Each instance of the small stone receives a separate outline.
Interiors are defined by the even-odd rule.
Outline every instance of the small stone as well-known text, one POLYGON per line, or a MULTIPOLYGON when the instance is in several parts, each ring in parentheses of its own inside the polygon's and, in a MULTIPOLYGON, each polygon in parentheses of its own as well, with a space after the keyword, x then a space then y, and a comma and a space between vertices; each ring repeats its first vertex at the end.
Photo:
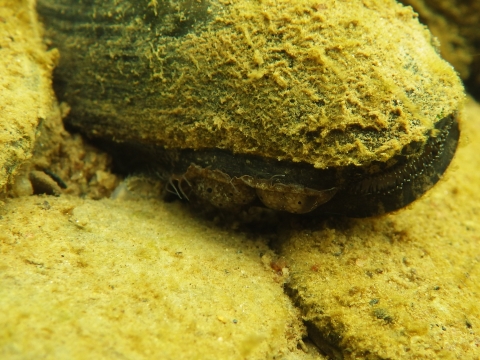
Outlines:
POLYGON ((37 194, 42 194, 58 196, 62 193, 62 190, 58 184, 48 175, 41 171, 32 171, 29 175, 30 181, 33 187, 34 194, 39 195, 37 194))

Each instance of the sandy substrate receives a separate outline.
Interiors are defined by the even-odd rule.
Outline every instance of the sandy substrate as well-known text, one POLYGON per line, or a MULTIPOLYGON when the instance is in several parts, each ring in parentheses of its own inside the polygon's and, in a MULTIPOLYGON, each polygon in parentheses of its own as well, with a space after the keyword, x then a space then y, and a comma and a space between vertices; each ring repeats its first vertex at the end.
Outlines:
POLYGON ((268 358, 307 359, 316 351, 312 348, 308 355, 300 349, 304 330, 299 313, 282 290, 284 276, 273 271, 269 264, 275 256, 261 237, 223 231, 192 218, 180 204, 166 204, 160 201, 139 200, 135 201, 87 200, 66 196, 58 197, 33 196, 9 200, 2 209, 0 224, 0 314, 0 357, 12 359, 85 359, 89 358, 170 359, 264 359, 268 358))

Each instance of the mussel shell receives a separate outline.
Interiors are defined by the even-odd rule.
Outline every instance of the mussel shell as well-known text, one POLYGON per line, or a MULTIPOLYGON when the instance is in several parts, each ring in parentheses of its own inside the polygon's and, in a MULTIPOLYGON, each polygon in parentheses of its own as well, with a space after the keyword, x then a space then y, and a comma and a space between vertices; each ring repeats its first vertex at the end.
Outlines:
MULTIPOLYGON (((192 161, 189 154, 206 159, 213 154, 221 154, 233 164, 223 173, 231 178, 247 176, 264 181, 270 179, 258 175, 260 168, 240 166, 247 160, 301 173, 290 180, 282 172, 270 171, 270 176, 283 175, 280 183, 294 193, 301 188, 318 190, 318 199, 332 195, 331 189, 337 189, 331 200, 313 204, 310 210, 365 216, 395 209, 410 202, 435 182, 453 156, 453 151, 439 151, 440 155, 428 163, 433 172, 426 177, 420 176, 426 167, 419 164, 436 144, 437 132, 444 134, 442 148, 455 149, 458 136, 456 116, 463 99, 463 88, 453 68, 439 57, 430 34, 417 20, 413 11, 392 1, 371 0, 351 2, 300 0, 222 2, 213 0, 168 2, 126 0, 121 2, 110 1, 38 0, 38 9, 46 24, 47 35, 60 50, 62 57, 56 75, 57 95, 73 107, 68 123, 89 136, 137 150, 130 155, 168 153, 158 156, 169 159, 175 153, 179 161, 152 161, 169 167, 173 177, 183 176, 188 170, 185 165, 210 166, 192 161), (392 182, 392 172, 395 168, 416 185, 409 190, 408 181, 392 182)), ((283 193, 285 202, 290 202, 285 191, 260 189, 283 193)))
POLYGON ((180 198, 192 200, 198 197, 220 208, 231 210, 246 206, 258 205, 299 214, 308 213, 313 216, 321 214, 333 214, 354 217, 366 217, 379 215, 402 208, 420 197, 440 180, 455 154, 460 135, 457 114, 452 114, 439 121, 421 152, 410 155, 411 150, 392 159, 389 164, 378 162, 365 167, 349 166, 325 169, 315 169, 312 165, 287 161, 281 161, 250 155, 239 156, 223 150, 213 149, 197 151, 160 148, 110 143, 109 146, 127 172, 133 169, 158 174, 171 181, 175 194, 180 198), (270 198, 267 203, 260 197, 266 192, 270 192, 270 198))

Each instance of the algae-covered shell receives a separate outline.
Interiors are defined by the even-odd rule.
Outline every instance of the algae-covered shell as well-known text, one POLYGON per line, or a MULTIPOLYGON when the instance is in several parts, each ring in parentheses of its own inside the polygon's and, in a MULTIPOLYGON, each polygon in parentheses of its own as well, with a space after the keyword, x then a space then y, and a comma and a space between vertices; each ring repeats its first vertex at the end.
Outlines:
MULTIPOLYGON (((177 180, 186 174, 191 164, 227 175, 224 182, 236 188, 242 183, 258 192, 271 192, 271 200, 281 193, 285 202, 296 202, 298 197, 288 200, 286 194, 302 194, 299 204, 310 198, 314 204, 297 210, 276 205, 267 199, 268 206, 294 212, 306 212, 318 207, 331 211, 359 216, 381 213, 408 204, 435 183, 452 158, 458 137, 456 117, 463 98, 463 89, 453 68, 439 57, 430 33, 417 21, 415 12, 391 0, 341 1, 286 0, 246 1, 193 0, 177 1, 109 1, 39 0, 38 8, 46 23, 48 35, 61 52, 61 62, 57 72, 57 93, 73 107, 69 123, 90 136, 130 146, 140 152, 165 159, 175 170, 177 180), (242 166, 246 163, 257 163, 257 168, 242 166), (405 190, 415 178, 418 184, 405 190), (309 189, 319 192, 313 196, 309 189)), ((190 180, 201 178, 194 170, 190 180)), ((210 172, 204 178, 219 178, 210 172)))

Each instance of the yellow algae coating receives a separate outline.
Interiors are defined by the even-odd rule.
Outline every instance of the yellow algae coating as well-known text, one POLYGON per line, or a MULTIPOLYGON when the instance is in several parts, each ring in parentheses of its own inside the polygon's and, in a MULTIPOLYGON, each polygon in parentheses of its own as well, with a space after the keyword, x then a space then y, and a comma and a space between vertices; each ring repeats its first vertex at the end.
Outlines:
POLYGON ((63 85, 60 96, 72 104, 72 123, 90 135, 125 142, 176 148, 202 149, 213 148, 313 164, 317 168, 368 164, 374 161, 386 161, 399 154, 406 145, 413 142, 423 143, 438 120, 457 111, 463 100, 463 89, 453 68, 439 57, 433 38, 410 8, 387 0, 345 1, 282 0, 276 1, 183 1, 160 5, 156 2, 124 2, 117 6, 109 2, 97 1, 92 5, 74 5, 68 26, 60 15, 52 19, 52 10, 67 9, 41 0, 39 8, 63 57, 59 72, 63 85))
POLYGON ((41 29, 36 17, 34 1, 26 0, 0 0, 0 192, 21 164, 31 156, 32 150, 37 132, 37 126, 46 118, 52 107, 54 99, 51 87, 51 73, 57 52, 46 53, 43 45, 41 29))

